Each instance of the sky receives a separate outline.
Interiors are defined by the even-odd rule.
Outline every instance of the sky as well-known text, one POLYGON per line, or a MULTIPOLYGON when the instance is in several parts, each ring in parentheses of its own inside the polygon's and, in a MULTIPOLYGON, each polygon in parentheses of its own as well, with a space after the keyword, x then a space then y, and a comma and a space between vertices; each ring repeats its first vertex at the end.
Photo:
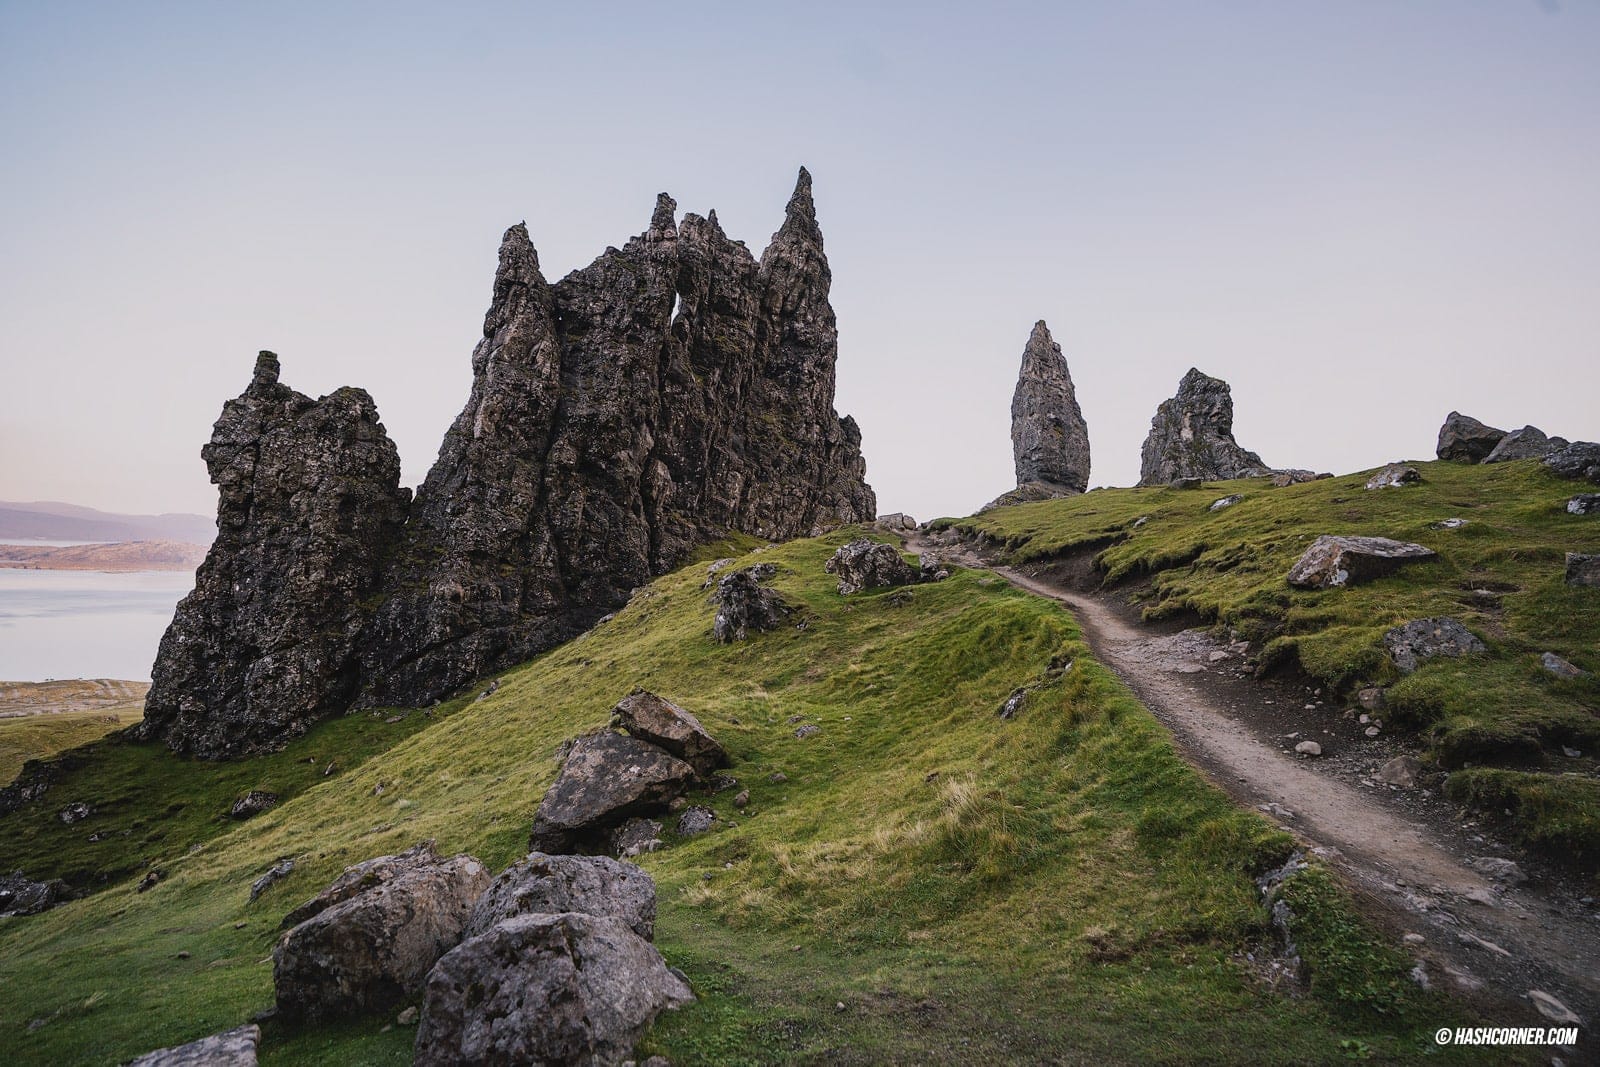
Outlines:
POLYGON ((1092 439, 1091 485, 1133 485, 1150 416, 1191 365, 1232 383, 1238 440, 1271 464, 1347 473, 1403 458, 1431 458, 1438 425, 1452 408, 1507 429, 1531 423, 1576 440, 1600 438, 1600 1, 970 3, 110 3, 0 0, 0 501, 55 499, 130 513, 215 510, 200 451, 223 402, 246 387, 258 348, 280 353, 285 383, 315 397, 347 384, 368 389, 401 453, 406 484, 420 483, 466 393, 502 230, 524 219, 552 281, 646 228, 657 191, 671 192, 683 212, 716 210, 726 231, 759 252, 777 227, 800 164, 812 170, 840 328, 837 408, 856 417, 881 512, 966 514, 1014 484, 1008 406, 1030 326, 1043 317, 1066 354, 1092 439))

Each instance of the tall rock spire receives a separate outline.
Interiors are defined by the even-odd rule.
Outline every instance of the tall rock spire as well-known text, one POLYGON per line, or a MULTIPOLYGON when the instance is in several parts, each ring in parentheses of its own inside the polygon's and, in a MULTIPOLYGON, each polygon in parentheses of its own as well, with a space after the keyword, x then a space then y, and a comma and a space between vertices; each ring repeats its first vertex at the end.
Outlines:
POLYGON ((1199 478, 1205 480, 1227 480, 1271 473, 1258 455, 1240 447, 1233 436, 1233 406, 1229 384, 1192 367, 1181 381, 1176 395, 1160 404, 1152 420, 1151 429, 1142 448, 1140 486, 1163 485, 1180 478, 1199 478))
POLYGON ((1026 345, 1011 408, 1012 418, 1011 434, 1018 487, 1036 483, 1048 490, 1082 493, 1087 489, 1090 469, 1090 448, 1086 424, 1080 409, 1066 359, 1042 319, 1035 324, 1026 345))

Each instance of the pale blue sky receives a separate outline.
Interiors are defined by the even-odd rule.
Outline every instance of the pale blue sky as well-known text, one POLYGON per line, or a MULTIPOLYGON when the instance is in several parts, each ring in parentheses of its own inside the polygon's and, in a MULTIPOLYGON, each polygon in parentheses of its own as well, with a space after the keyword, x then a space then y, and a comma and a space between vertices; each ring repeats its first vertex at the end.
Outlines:
POLYGON ((924 516, 967 512, 1012 485, 1008 402, 1031 323, 1045 317, 1068 356, 1092 438, 1095 484, 1132 484, 1150 415, 1191 364, 1234 383, 1239 440, 1275 465, 1347 471, 1431 453, 1435 430, 1452 407, 1508 428, 1530 422, 1573 438, 1600 439, 1600 2, 869 4, 0 3, 0 499, 56 498, 118 510, 210 510, 215 498, 197 454, 223 401, 244 388, 258 347, 280 352, 286 382, 313 395, 352 383, 372 392, 415 484, 465 397, 500 232, 525 218, 552 279, 643 229, 661 189, 759 250, 777 225, 798 164, 813 170, 841 328, 838 409, 856 415, 880 507, 924 516))

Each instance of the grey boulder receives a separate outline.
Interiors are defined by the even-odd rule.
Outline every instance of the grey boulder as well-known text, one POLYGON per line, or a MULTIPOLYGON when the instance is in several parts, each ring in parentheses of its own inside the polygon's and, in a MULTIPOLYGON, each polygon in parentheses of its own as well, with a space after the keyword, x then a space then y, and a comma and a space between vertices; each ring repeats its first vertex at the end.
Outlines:
POLYGON ((412 870, 441 863, 433 840, 426 840, 401 853, 376 857, 348 867, 332 883, 310 900, 303 903, 288 913, 282 923, 283 928, 295 926, 334 905, 350 899, 412 870))
POLYGON ((713 636, 721 644, 745 639, 752 633, 774 630, 782 624, 790 609, 778 593, 760 584, 770 573, 762 575, 763 564, 730 573, 719 579, 714 599, 717 606, 713 624, 713 636))
POLYGON ((1595 588, 1600 588, 1600 555, 1591 554, 1567 553, 1565 560, 1565 569, 1564 580, 1567 585, 1595 588))
POLYGON ((126 1067, 255 1067, 261 1034, 259 1027, 253 1023, 182 1045, 153 1051, 133 1059, 126 1067))
POLYGON ((862 537, 840 547, 825 564, 825 570, 838 578, 837 590, 842 596, 868 589, 910 584, 920 581, 921 572, 904 561, 894 546, 862 537))
POLYGON ((475 902, 492 880, 486 868, 472 856, 460 855, 433 865, 415 867, 324 910, 284 933, 272 953, 277 1011, 285 1018, 315 1022, 390 1007, 420 993, 424 979, 439 958, 459 942, 475 902))
POLYGON ((1182 379, 1176 394, 1159 405, 1141 452, 1140 486, 1169 485, 1179 479, 1225 480, 1271 474, 1259 455, 1241 448, 1233 436, 1233 404, 1229 384, 1193 368, 1182 379))
POLYGON ((658 951, 617 918, 571 912, 555 914, 523 914, 503 921, 446 953, 428 976, 413 1063, 418 1067, 452 1067, 462 1063, 568 1065, 617 1064, 627 1058, 643 1032, 662 1010, 684 1006, 694 999, 688 985, 668 968, 658 951))
POLYGON ((1424 661, 1439 657, 1457 657, 1486 651, 1485 644, 1457 620, 1445 616, 1411 621, 1391 629, 1384 635, 1384 645, 1401 673, 1411 674, 1424 661))
POLYGON ((529 852, 566 853, 578 846, 599 847, 611 830, 631 817, 659 813, 674 799, 682 795, 697 777, 694 767, 646 741, 602 731, 576 739, 554 783, 545 794, 536 813, 529 843, 529 852))
POLYGON ((40 913, 53 907, 58 903, 71 898, 73 894, 66 883, 58 879, 35 881, 29 879, 19 870, 7 876, 0 876, 0 917, 28 915, 40 913))
POLYGON ((642 690, 630 695, 617 704, 613 711, 616 721, 631 736, 654 744, 688 763, 704 778, 716 769, 728 765, 729 758, 722 745, 709 734, 695 716, 683 708, 652 693, 642 690))
POLYGON ((1571 443, 1545 457, 1544 465, 1555 474, 1566 478, 1586 480, 1600 485, 1600 443, 1580 441, 1571 443))
POLYGON ((1506 431, 1488 426, 1468 416, 1452 411, 1447 417, 1438 434, 1436 453, 1439 459, 1470 463, 1480 463, 1485 460, 1495 447, 1506 435, 1506 431))
POLYGON ((1570 442, 1558 437, 1548 437, 1536 427, 1530 425, 1506 434, 1482 462, 1493 463, 1535 458, 1542 459, 1567 447, 1570 442))
POLYGON ((1579 494, 1568 500, 1565 511, 1569 514, 1578 515, 1589 515, 1600 514, 1600 494, 1579 494))
POLYGON ((1390 574, 1405 564, 1435 558, 1437 553, 1421 545, 1377 537, 1323 535, 1318 537, 1296 562, 1287 575, 1288 584, 1304 588, 1327 588, 1358 584, 1390 574))
POLYGON ((236 800, 229 812, 230 817, 236 819, 247 819, 271 809, 278 804, 279 798, 277 794, 265 791, 251 790, 236 800))
POLYGON ((1374 490, 1386 488, 1397 488, 1407 485, 1420 483, 1422 477, 1415 467, 1399 463, 1387 465, 1373 474, 1365 484, 1365 490, 1374 490))
POLYGON ((474 905, 464 936, 468 938, 484 933, 504 920, 523 914, 573 912, 617 918, 644 940, 653 940, 656 911, 656 887, 650 875, 634 864, 602 856, 549 855, 535 852, 510 866, 496 878, 474 905))

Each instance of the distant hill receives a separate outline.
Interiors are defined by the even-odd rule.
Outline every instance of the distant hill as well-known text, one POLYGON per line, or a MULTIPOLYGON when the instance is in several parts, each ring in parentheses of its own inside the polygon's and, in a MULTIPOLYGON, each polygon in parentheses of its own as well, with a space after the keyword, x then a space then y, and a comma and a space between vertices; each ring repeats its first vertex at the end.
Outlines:
POLYGON ((80 570, 110 572, 151 571, 193 571, 203 560, 207 551, 205 545, 161 540, 148 540, 60 547, 32 546, 0 543, 0 568, 58 570, 80 570))
POLYGON ((0 538, 97 541, 170 541, 209 545, 215 534, 215 520, 198 514, 171 513, 156 515, 129 515, 109 513, 86 507, 58 502, 0 502, 0 538))

